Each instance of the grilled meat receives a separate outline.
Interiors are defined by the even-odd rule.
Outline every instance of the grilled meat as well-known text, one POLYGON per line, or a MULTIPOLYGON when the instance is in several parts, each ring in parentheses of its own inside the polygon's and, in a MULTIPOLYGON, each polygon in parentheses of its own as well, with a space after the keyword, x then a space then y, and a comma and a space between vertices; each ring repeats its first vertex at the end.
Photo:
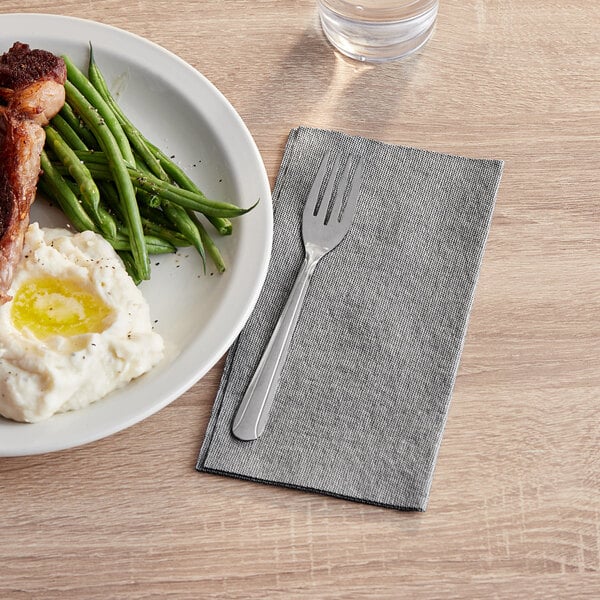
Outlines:
POLYGON ((62 59, 44 50, 32 49, 26 44, 16 42, 8 52, 0 56, 0 305, 10 299, 7 293, 12 282, 14 269, 21 257, 24 234, 29 224, 30 207, 34 200, 40 169, 40 156, 45 140, 44 125, 62 108, 65 98, 64 83, 66 79, 66 68, 62 59))

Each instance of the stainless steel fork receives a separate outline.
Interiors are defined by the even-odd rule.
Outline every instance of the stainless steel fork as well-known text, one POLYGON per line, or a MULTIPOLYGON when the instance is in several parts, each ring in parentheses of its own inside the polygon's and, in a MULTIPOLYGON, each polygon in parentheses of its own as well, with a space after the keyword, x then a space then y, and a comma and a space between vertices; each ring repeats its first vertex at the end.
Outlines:
POLYGON ((305 258, 289 297, 262 357, 238 409, 233 422, 232 433, 241 440, 255 440, 264 432, 291 340, 312 275, 320 259, 339 244, 349 229, 354 217, 362 177, 363 159, 354 160, 347 158, 343 171, 340 175, 340 156, 335 158, 329 177, 327 176, 331 153, 327 153, 323 158, 307 199, 303 214, 302 233, 305 249, 305 258), (321 193, 326 179, 325 191, 321 193))

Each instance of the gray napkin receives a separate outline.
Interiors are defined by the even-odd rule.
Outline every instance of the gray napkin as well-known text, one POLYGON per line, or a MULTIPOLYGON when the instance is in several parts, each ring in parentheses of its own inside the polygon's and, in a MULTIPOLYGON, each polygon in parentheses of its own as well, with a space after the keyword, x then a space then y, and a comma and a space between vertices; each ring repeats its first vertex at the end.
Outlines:
POLYGON ((317 492, 357 501, 406 510, 425 510, 452 392, 503 163, 499 161, 470 159, 388 144, 335 132, 301 127, 290 132, 273 195, 275 215, 272 257, 266 282, 251 318, 230 350, 197 465, 198 470, 317 492), (317 267, 300 316, 265 433, 257 441, 241 442, 230 433, 234 414, 282 310, 304 256, 301 234, 301 217, 306 197, 322 156, 328 149, 365 158, 365 169, 356 216, 348 235, 317 267))

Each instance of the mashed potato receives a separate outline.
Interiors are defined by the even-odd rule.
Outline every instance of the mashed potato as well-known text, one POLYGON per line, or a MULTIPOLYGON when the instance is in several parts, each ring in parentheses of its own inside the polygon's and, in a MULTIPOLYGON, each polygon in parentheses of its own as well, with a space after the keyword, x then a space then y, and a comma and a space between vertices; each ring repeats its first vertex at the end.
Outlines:
POLYGON ((27 231, 23 254, 10 291, 13 300, 0 306, 0 415, 18 421, 35 422, 44 420, 56 413, 79 409, 99 399, 153 368, 162 359, 164 347, 162 338, 152 330, 148 306, 141 293, 127 274, 118 256, 105 240, 92 232, 74 234, 62 229, 42 229, 34 222, 27 231))

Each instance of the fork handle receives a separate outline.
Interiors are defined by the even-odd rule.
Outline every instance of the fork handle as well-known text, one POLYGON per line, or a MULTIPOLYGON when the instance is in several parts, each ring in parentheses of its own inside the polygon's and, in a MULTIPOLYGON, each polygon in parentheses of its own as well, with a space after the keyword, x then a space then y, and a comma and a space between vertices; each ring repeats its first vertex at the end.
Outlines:
POLYGON ((264 431, 266 426, 290 343, 312 275, 318 262, 325 252, 308 246, 304 261, 300 269, 285 306, 280 316, 273 333, 237 411, 233 422, 232 431, 233 435, 241 440, 248 441, 257 439, 264 431))

